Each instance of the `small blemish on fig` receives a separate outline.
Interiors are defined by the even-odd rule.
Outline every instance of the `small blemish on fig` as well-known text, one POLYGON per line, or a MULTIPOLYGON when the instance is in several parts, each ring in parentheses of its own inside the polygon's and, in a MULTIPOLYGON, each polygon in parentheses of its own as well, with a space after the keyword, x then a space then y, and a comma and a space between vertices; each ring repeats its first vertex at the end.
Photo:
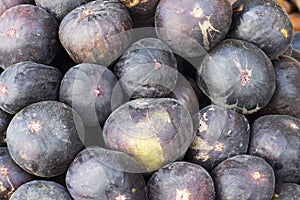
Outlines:
POLYGON ((219 152, 223 151, 225 147, 225 144, 223 143, 217 143, 219 144, 215 145, 215 150, 219 152))
POLYGON ((191 194, 188 189, 186 189, 180 190, 176 189, 176 200, 189 200, 191 196, 191 194))
POLYGON ((255 171, 252 175, 252 176, 254 179, 255 180, 259 180, 263 178, 264 176, 264 174, 257 171, 255 171))
POLYGON ((154 68, 156 69, 158 69, 162 68, 162 62, 158 60, 154 60, 154 68))
POLYGON ((94 91, 94 95, 97 96, 102 96, 103 94, 103 92, 100 86, 98 84, 96 88, 94 91))
POLYGON ((288 123, 288 124, 291 128, 295 129, 299 129, 299 128, 295 123, 291 122, 288 123))
POLYGON ((287 29, 283 28, 280 30, 280 31, 285 38, 288 38, 289 35, 287 29))
POLYGON ((195 4, 197 5, 192 9, 194 10, 189 13, 192 15, 196 18, 200 18, 202 16, 203 12, 199 4, 195 4))
POLYGON ((247 71, 241 71, 240 77, 241 75, 242 86, 245 86, 249 81, 250 83, 251 78, 251 74, 247 71))
POLYGON ((14 37, 16 35, 17 31, 15 28, 10 28, 7 32, 7 36, 10 37, 14 37))
POLYGON ((7 86, 6 85, 2 85, 1 87, 0 85, 0 94, 3 95, 8 94, 9 91, 7 86))
POLYGON ((41 122, 39 121, 32 121, 28 126, 29 131, 32 133, 37 133, 41 128, 41 122))
POLYGON ((0 173, 5 176, 6 176, 10 173, 8 173, 8 169, 5 167, 1 167, 0 169, 0 173))

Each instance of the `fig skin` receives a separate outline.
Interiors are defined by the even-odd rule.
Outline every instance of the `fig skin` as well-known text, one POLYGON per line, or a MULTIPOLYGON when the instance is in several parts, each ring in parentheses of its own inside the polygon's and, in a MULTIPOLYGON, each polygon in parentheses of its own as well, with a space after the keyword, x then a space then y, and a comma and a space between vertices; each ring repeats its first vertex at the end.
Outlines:
POLYGON ((103 130, 103 137, 106 145, 110 149, 123 152, 129 155, 139 163, 144 166, 143 173, 152 172, 169 163, 181 158, 185 153, 194 138, 194 134, 192 130, 192 119, 187 109, 177 100, 169 98, 142 98, 130 101, 122 105, 112 112, 112 113, 105 122, 103 130))
POLYGON ((298 200, 300 197, 300 186, 299 184, 291 183, 278 183, 275 188, 275 192, 273 196, 272 200, 298 200))
POLYGON ((33 4, 34 2, 34 0, 0 0, 0 16, 8 9, 14 6, 16 6, 22 4, 33 4))
POLYGON ((60 23, 59 30, 59 39, 71 58, 77 63, 87 63, 98 64, 108 66, 120 56, 129 44, 131 39, 132 20, 125 6, 117 0, 99 0, 90 2, 76 8, 67 14, 60 23))
POLYGON ((221 162, 230 157, 241 154, 245 154, 247 151, 250 138, 250 126, 246 118, 241 114, 232 110, 228 109, 215 105, 210 105, 197 112, 193 117, 194 125, 194 130, 196 133, 194 140, 186 154, 186 160, 203 166, 206 170, 210 171, 217 165, 221 162))
POLYGON ((58 24, 55 18, 42 8, 29 4, 24 4, 12 7, 5 11, 0 17, 0 41, 2 41, 0 48, 0 66, 4 69, 14 64, 25 61, 32 61, 38 63, 47 65, 51 63, 57 53, 58 47, 58 39, 57 34, 58 28, 58 24))
POLYGON ((251 126, 251 137, 249 147, 249 154, 261 157, 265 159, 273 168, 275 173, 277 183, 278 182, 285 182, 300 183, 300 120, 291 116, 287 115, 264 115, 253 122, 251 126))
POLYGON ((146 185, 142 174, 136 173, 127 173, 114 168, 104 161, 113 159, 109 153, 102 153, 108 150, 95 147, 91 147, 81 151, 76 157, 68 169, 66 176, 66 182, 67 188, 71 195, 75 199, 106 200, 119 199, 142 200, 147 200, 146 193, 146 185))
POLYGON ((13 194, 10 199, 10 200, 14 200, 43 199, 51 199, 68 200, 72 200, 71 196, 69 194, 66 189, 66 188, 59 184, 51 181, 39 180, 35 180, 26 183, 19 187, 13 194))
POLYGON ((7 131, 7 146, 13 160, 22 168, 29 173, 41 177, 49 178, 60 175, 66 172, 69 165, 77 154, 83 147, 83 142, 84 126, 78 114, 70 107, 63 103, 55 101, 41 101, 27 106, 15 115, 9 125, 7 131))
POLYGON ((215 190, 213 181, 211 177, 207 171, 202 167, 198 165, 191 163, 181 161, 168 164, 157 171, 153 174, 147 184, 148 188, 148 192, 149 200, 176 199, 203 200, 215 200, 215 190))
POLYGON ((254 45, 245 41, 233 39, 226 39, 208 53, 204 58, 197 72, 197 83, 200 88, 211 100, 214 104, 235 110, 243 114, 251 114, 257 112, 269 103, 274 93, 276 86, 276 74, 272 62, 263 51, 254 45))
POLYGON ((174 52, 179 55, 185 57, 195 57, 203 55, 206 51, 211 49, 224 39, 230 27, 232 15, 232 11, 230 3, 226 0, 189 0, 185 1, 179 0, 160 0, 155 13, 155 27, 158 38, 167 43, 174 52))
POLYGON ((293 29, 292 24, 289 17, 285 11, 276 0, 240 0, 235 2, 232 6, 233 11, 233 15, 231 27, 228 34, 228 37, 234 39, 238 39, 246 41, 255 45, 262 49, 268 56, 272 60, 285 52, 285 51, 291 43, 293 39, 293 29))
POLYGON ((216 189, 216 200, 246 199, 249 200, 270 200, 273 196, 275 185, 275 179, 274 172, 271 166, 263 159, 255 156, 249 155, 239 155, 229 158, 222 162, 216 167, 212 170, 211 175, 214 181, 216 189))
POLYGON ((13 115, 10 114, 6 112, 1 109, 0 110, 0 147, 5 147, 7 146, 6 139, 6 134, 7 128, 13 116, 13 115))
POLYGON ((11 114, 15 114, 23 108, 33 103, 46 100, 57 100, 59 92, 59 87, 62 76, 61 72, 56 68, 47 65, 39 64, 34 62, 28 61, 23 62, 12 65, 3 72, 0 76, 0 87, 2 92, 0 92, 0 107, 5 111, 11 114))
POLYGON ((63 18, 66 15, 72 10, 81 5, 89 2, 93 0, 62 0, 64 1, 58 0, 50 0, 52 1, 44 0, 34 0, 35 4, 40 7, 46 10, 52 15, 60 22, 63 18))
POLYGON ((0 179, 1 183, 0 198, 3 199, 8 199, 11 195, 18 187, 27 182, 34 180, 35 178, 34 176, 26 172, 15 163, 12 159, 10 155, 7 147, 0 147, 0 179))
POLYGON ((176 59, 172 51, 165 43, 158 39, 154 38, 144 38, 133 43, 130 47, 122 56, 114 66, 114 71, 119 80, 124 91, 130 99, 162 97, 167 95, 175 87, 178 76, 176 59))

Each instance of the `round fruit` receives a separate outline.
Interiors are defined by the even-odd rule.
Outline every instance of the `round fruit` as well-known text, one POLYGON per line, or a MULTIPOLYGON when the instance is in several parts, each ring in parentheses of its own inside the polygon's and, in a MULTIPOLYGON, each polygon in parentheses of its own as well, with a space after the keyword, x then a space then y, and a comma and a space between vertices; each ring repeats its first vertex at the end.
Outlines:
POLYGON ((114 66, 114 71, 118 78, 122 87, 125 92, 130 98, 155 97, 161 97, 167 95, 175 87, 177 79, 178 73, 176 70, 177 68, 177 64, 176 59, 171 50, 167 45, 158 39, 154 38, 145 38, 136 42, 128 49, 114 66))
POLYGON ((89 125, 90 126, 99 124, 103 125, 106 119, 112 111, 118 106, 122 104, 122 91, 118 83, 116 76, 107 68, 101 65, 91 64, 87 63, 83 63, 75 66, 69 69, 64 76, 61 82, 59 94, 60 101, 67 104, 77 111, 83 121, 85 125, 89 125))
POLYGON ((288 56, 281 56, 278 58, 273 60, 273 65, 275 69, 277 81, 276 79, 276 87, 275 92, 270 102, 265 108, 261 110, 263 114, 283 114, 292 116, 300 118, 300 79, 299 81, 300 73, 300 62, 293 58, 288 56))
POLYGON ((66 189, 66 188, 57 183, 51 181, 39 180, 35 180, 26 183, 19 187, 13 194, 10 199, 11 200, 38 200, 47 199, 72 200, 72 199, 66 189))
POLYGON ((233 9, 233 15, 231 27, 229 33, 229 38, 240 39, 249 42, 256 45, 260 48, 269 56, 271 60, 284 53, 292 41, 293 35, 293 28, 290 20, 288 15, 276 0, 240 0, 235 2, 232 7, 233 9))
POLYGON ((154 173, 151 177, 148 183, 148 192, 149 200, 155 200, 170 199, 183 200, 187 199, 192 200, 215 200, 215 192, 213 180, 209 174, 204 168, 199 165, 194 164, 186 162, 174 162, 163 167, 154 173))
POLYGON ((6 134, 7 128, 13 116, 6 112, 1 109, 0 110, 0 146, 4 146, 8 145, 6 143, 6 134))
POLYGON ((7 147, 0 147, 0 183, 1 181, 0 198, 3 199, 9 199, 9 198, 14 191, 21 185, 34 179, 34 176, 31 175, 27 173, 22 169, 12 160, 8 150, 7 147))
POLYGON ((211 174, 215 184, 216 190, 216 200, 229 200, 233 199, 235 200, 239 199, 256 200, 270 200, 273 196, 275 185, 275 179, 273 170, 271 166, 263 159, 255 156, 247 155, 238 155, 233 157, 229 158, 222 162, 215 168, 213 170, 211 174))
POLYGON ((22 4, 24 5, 19 5, 6 10, 0 18, 0 39, 1 43, 0 48, 0 67, 6 68, 13 64, 24 61, 31 61, 43 64, 50 64, 57 52, 58 44, 57 35, 58 25, 56 20, 45 10, 36 6, 28 4, 22 4))
POLYGON ((59 21, 61 21, 66 14, 67 14, 72 10, 79 6, 88 2, 89 2, 93 0, 62 0, 64 1, 58 0, 50 0, 52 1, 46 0, 34 0, 37 6, 39 6, 44 9, 48 11, 51 14, 59 21))
POLYGON ((7 129, 7 145, 12 158, 18 165, 26 171, 32 174, 43 177, 53 177, 62 174, 67 171, 69 165, 83 146, 80 136, 82 137, 84 133, 84 129, 83 124, 78 114, 68 106, 62 103, 54 101, 42 101, 28 106, 23 109, 14 116, 7 129))
POLYGON ((126 6, 134 20, 140 21, 149 19, 150 18, 154 17, 155 12, 157 4, 159 3, 159 0, 120 0, 121 4, 122 3, 126 6))
POLYGON ((146 187, 144 179, 142 174, 135 174, 127 173, 122 171, 118 171, 110 166, 103 162, 103 157, 108 156, 109 159, 109 155, 103 154, 102 153, 104 149, 96 148, 87 148, 79 153, 69 168, 66 175, 66 182, 67 188, 71 195, 75 199, 104 200, 124 200, 128 199, 133 200, 146 200, 146 187))
POLYGON ((233 156, 241 154, 245 154, 247 152, 250 135, 250 127, 248 122, 246 118, 242 115, 232 110, 221 107, 215 105, 211 105, 204 108, 197 113, 194 117, 194 131, 196 132, 196 136, 192 144, 186 154, 187 160, 193 162, 202 166, 210 171, 212 169, 221 162, 226 159, 233 156))
POLYGON ((194 57, 202 55, 207 51, 204 50, 209 50, 218 44, 226 35, 230 27, 232 15, 232 11, 230 3, 226 0, 188 0, 184 1, 180 0, 160 0, 156 10, 155 19, 155 26, 158 37, 169 45, 173 49, 175 53, 181 55, 181 56, 194 57))
POLYGON ((300 120, 296 118, 286 115, 265 115, 255 120, 251 128, 251 136, 249 148, 249 153, 263 158, 273 167, 276 177, 276 181, 300 183, 300 120))
POLYGON ((273 196, 272 200, 296 200, 300 199, 300 185, 293 183, 281 183, 275 186, 275 192, 273 196))
POLYGON ((28 61, 15 64, 6 69, 0 76, 0 107, 5 111, 11 114, 15 114, 16 113, 26 106, 30 105, 30 104, 45 100, 56 100, 58 96, 59 91, 59 87, 62 76, 59 70, 53 67, 28 61))
POLYGON ((0 0, 0 16, 8 9, 15 6, 22 4, 31 4, 35 1, 33 0, 0 0))
POLYGON ((206 55, 197 73, 197 81, 199 86, 206 95, 216 104, 228 108, 233 109, 244 114, 250 114, 255 112, 266 106, 271 99, 276 87, 276 75, 272 63, 262 50, 254 45, 244 41, 232 39, 228 39, 223 41, 206 55))
POLYGON ((93 1, 76 8, 67 14, 62 21, 59 28, 59 37, 62 44, 72 59, 77 63, 84 63, 84 62, 104 65, 107 66, 120 56, 129 43, 131 38, 132 20, 125 6, 117 0, 96 0, 98 1, 93 1))
POLYGON ((156 170, 168 163, 176 160, 183 156, 187 149, 190 145, 194 137, 192 126, 192 119, 187 109, 175 99, 167 98, 141 98, 129 102, 122 105, 114 111, 112 113, 104 124, 103 133, 104 140, 108 148, 126 153, 131 156, 144 166, 144 172, 151 172, 156 170))

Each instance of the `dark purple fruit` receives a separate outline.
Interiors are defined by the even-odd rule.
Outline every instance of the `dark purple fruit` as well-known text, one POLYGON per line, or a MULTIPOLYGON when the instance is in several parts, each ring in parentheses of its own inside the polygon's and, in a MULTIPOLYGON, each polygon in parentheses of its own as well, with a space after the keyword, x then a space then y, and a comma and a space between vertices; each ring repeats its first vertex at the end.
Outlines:
POLYGON ((176 70, 177 68, 177 64, 176 59, 171 50, 167 45, 158 39, 154 38, 145 38, 136 42, 128 49, 114 66, 114 71, 117 76, 124 91, 130 98, 155 97, 161 97, 167 95, 175 87, 177 79, 178 73, 176 70))
POLYGON ((199 165, 194 164, 186 162, 175 162, 165 166, 154 173, 150 179, 148 183, 148 194, 149 200, 165 200, 169 199, 184 200, 215 200, 215 190, 213 181, 210 175, 204 168, 199 165))
POLYGON ((15 6, 22 4, 31 4, 35 1, 33 0, 0 0, 0 16, 8 9, 15 6))
POLYGON ((34 179, 35 178, 31 175, 27 173, 16 164, 11 158, 8 149, 5 147, 0 147, 0 199, 9 199, 9 198, 14 191, 21 185, 25 183, 34 179))
POLYGON ((226 0, 188 0, 184 1, 180 0, 160 0, 156 10, 155 19, 155 25, 157 34, 160 39, 164 41, 173 49, 176 54, 183 56, 194 57, 202 55, 207 50, 209 50, 218 44, 226 35, 230 27, 232 15, 232 11, 230 3, 226 0))
POLYGON ((85 125, 96 125, 100 124, 103 125, 106 119, 112 111, 117 107, 122 104, 122 91, 118 83, 116 76, 107 68, 101 65, 91 64, 87 63, 83 63, 75 66, 69 69, 64 76, 61 83, 59 94, 60 101, 67 104, 77 111, 83 121, 85 125))
POLYGON ((293 28, 290 20, 287 14, 284 10, 276 0, 239 0, 234 3, 232 7, 233 9, 233 17, 231 27, 229 33, 229 37, 231 38, 244 40, 253 44, 254 44, 260 48, 269 56, 271 60, 284 53, 291 43, 293 36, 293 28))
POLYGON ((262 50, 252 44, 244 41, 232 39, 228 39, 223 41, 206 55, 197 73, 197 81, 199 86, 206 95, 216 104, 228 108, 233 109, 244 114, 250 114, 255 112, 266 106, 271 99, 276 87, 276 75, 271 61, 262 50))
POLYGON ((53 177, 61 174, 65 172, 77 153, 81 150, 83 145, 81 140, 84 133, 84 129, 83 124, 79 116, 75 111, 65 104, 54 101, 44 101, 29 105, 16 114, 10 123, 7 130, 7 145, 13 160, 22 168, 26 171, 32 174, 43 177, 53 177))
POLYGON ((82 151, 78 154, 73 162, 70 166, 67 172, 66 178, 66 182, 67 188, 71 195, 75 199, 103 200, 146 200, 146 185, 142 174, 138 174, 128 173, 114 169, 102 162, 102 157, 110 155, 100 154, 99 155, 98 148, 89 148, 82 151))
POLYGON ((108 148, 126 153, 136 160, 139 163, 144 166, 144 172, 151 172, 156 170, 168 163, 172 162, 182 157, 191 143, 194 137, 192 126, 192 119, 187 109, 175 99, 167 98, 141 98, 129 102, 122 105, 114 111, 112 113, 104 124, 103 133, 104 140, 108 148))
POLYGON ((77 63, 85 63, 83 62, 99 64, 107 66, 120 56, 129 43, 131 38, 132 20, 125 6, 117 0, 96 0, 98 1, 93 1, 76 8, 67 14, 62 21, 59 28, 59 37, 62 44, 72 59, 77 63))
POLYGON ((6 112, 1 109, 0 110, 0 146, 4 146, 8 145, 6 143, 6 134, 7 128, 13 116, 10 114, 6 112))
POLYGON ((293 37, 294 35, 292 42, 292 47, 300 51, 300 32, 294 32, 294 33, 293 37))
POLYGON ((249 153, 263 158, 273 167, 276 177, 277 181, 285 182, 289 182, 300 183, 300 120, 296 118, 286 115, 266 115, 261 117, 254 121, 251 128, 251 136, 249 148, 249 153))
POLYGON ((299 200, 300 198, 300 185, 293 183, 282 183, 275 186, 275 192, 273 196, 272 200, 299 200))
POLYGON ((215 184, 216 190, 216 200, 245 200, 270 200, 273 196, 275 185, 275 179, 273 170, 271 166, 263 159, 255 156, 247 155, 237 155, 237 156, 229 158, 222 162, 215 168, 213 170, 211 174, 215 184))
POLYGON ((194 117, 194 130, 196 134, 194 140, 186 154, 186 157, 188 161, 198 164, 210 171, 214 167, 224 160, 230 157, 241 154, 246 154, 250 137, 250 127, 248 122, 246 118, 242 115, 232 110, 221 107, 215 105, 211 105, 204 108, 197 113, 194 117))
POLYGON ((293 58, 288 56, 281 56, 278 58, 273 60, 273 65, 275 69, 277 81, 276 79, 276 87, 274 95, 269 103, 262 111, 263 114, 283 114, 292 116, 300 118, 300 79, 299 81, 300 73, 300 62, 293 58))
POLYGON ((1 43, 0 48, 0 67, 5 68, 9 67, 10 65, 24 61, 31 61, 43 64, 50 64, 57 52, 58 44, 57 34, 58 28, 57 21, 45 10, 36 6, 28 4, 22 4, 24 5, 19 5, 6 10, 0 18, 0 39, 1 43))
POLYGON ((53 67, 28 61, 15 64, 6 69, 0 76, 0 107, 5 111, 11 114, 15 114, 16 113, 26 106, 30 105, 30 104, 45 100, 54 100, 58 99, 59 87, 62 76, 61 72, 57 69, 53 67))
POLYGON ((39 6, 44 9, 48 11, 51 14, 59 21, 61 21, 66 14, 67 14, 72 10, 79 6, 88 2, 89 2, 93 0, 62 0, 64 1, 58 0, 50 0, 52 1, 46 0, 34 0, 37 6, 39 6))
POLYGON ((166 96, 169 98, 173 98, 178 100, 181 104, 187 108, 191 115, 192 116, 199 111, 199 106, 198 97, 189 79, 187 79, 183 76, 180 74, 178 74, 178 77, 177 82, 175 88, 166 96))
POLYGON ((40 200, 49 199, 62 200, 72 200, 71 196, 69 194, 66 189, 66 188, 59 184, 51 181, 39 180, 35 180, 26 183, 19 187, 13 194, 10 199, 11 200, 40 200))

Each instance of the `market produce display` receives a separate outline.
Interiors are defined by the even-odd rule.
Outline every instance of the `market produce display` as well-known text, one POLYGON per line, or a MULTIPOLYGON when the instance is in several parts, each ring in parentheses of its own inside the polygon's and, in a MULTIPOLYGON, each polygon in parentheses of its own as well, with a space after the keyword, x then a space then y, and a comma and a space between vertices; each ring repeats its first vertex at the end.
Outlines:
POLYGON ((300 200, 300 31, 300 0, 63 0, 0 0, 0 200, 210 200, 300 200))

